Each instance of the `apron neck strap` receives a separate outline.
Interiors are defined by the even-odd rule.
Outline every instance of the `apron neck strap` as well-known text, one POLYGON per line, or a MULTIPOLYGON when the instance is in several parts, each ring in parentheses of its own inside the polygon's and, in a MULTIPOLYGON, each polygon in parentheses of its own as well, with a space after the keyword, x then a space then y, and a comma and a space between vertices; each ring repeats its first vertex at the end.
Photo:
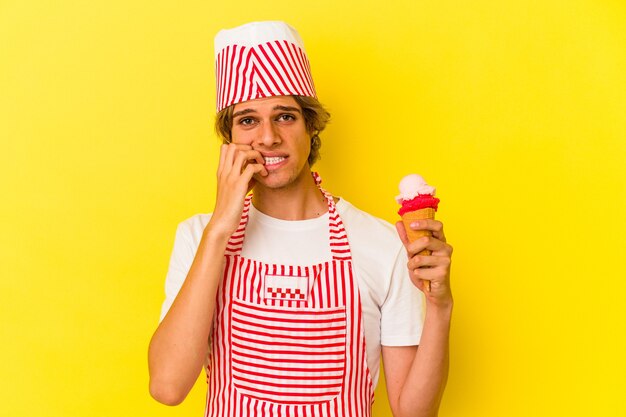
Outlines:
POLYGON ((327 200, 329 216, 329 232, 330 246, 333 260, 346 261, 351 260, 351 253, 344 224, 336 208, 333 196, 323 188, 321 186, 322 179, 317 172, 311 172, 317 186, 327 200))

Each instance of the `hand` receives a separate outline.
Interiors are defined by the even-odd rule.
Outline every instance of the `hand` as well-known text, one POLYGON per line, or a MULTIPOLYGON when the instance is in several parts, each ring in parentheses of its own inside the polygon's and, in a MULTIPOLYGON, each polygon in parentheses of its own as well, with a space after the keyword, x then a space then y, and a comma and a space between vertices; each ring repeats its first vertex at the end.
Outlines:
POLYGON ((443 225, 440 221, 429 219, 424 219, 412 223, 411 228, 415 230, 430 230, 433 235, 420 238, 410 243, 402 220, 396 223, 396 229, 407 251, 409 260, 407 264, 410 277, 414 285, 424 293, 428 303, 443 307, 450 307, 452 303, 452 296, 450 286, 450 275, 451 257, 453 250, 452 246, 446 243, 443 225), (417 255, 424 249, 430 250, 432 255, 417 255), (430 282, 430 291, 426 291, 424 280, 430 282))
POLYGON ((253 177, 256 173, 266 177, 268 173, 264 165, 265 161, 260 152, 253 150, 251 146, 231 143, 222 145, 220 149, 220 159, 217 174, 217 193, 215 209, 210 222, 211 230, 228 237, 238 229, 242 213, 245 197, 255 184, 253 177))

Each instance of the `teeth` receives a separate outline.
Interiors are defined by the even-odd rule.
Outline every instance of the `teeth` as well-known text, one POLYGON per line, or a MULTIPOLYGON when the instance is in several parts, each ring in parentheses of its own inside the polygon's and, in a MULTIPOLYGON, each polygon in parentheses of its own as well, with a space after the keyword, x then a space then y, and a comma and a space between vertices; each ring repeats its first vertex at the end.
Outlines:
POLYGON ((266 165, 269 165, 276 164, 284 160, 286 158, 284 157, 266 157, 265 160, 266 165))

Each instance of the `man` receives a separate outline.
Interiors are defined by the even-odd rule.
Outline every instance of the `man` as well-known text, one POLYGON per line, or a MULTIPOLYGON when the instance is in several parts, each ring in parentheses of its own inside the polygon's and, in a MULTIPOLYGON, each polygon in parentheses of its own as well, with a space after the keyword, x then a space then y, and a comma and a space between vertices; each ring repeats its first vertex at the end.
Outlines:
POLYGON ((448 373, 448 337, 453 302, 449 285, 451 248, 445 241, 441 222, 428 219, 412 225, 415 229, 431 230, 434 236, 409 243, 401 222, 394 228, 322 190, 320 176, 310 171, 320 146, 319 135, 329 118, 315 97, 312 79, 301 39, 295 30, 282 22, 257 22, 219 33, 216 38, 218 113, 216 128, 223 138, 218 169, 216 205, 212 215, 197 215, 179 225, 166 285, 167 295, 160 323, 149 346, 150 394, 164 404, 178 404, 187 396, 204 364, 209 382, 206 416, 369 416, 382 352, 390 406, 395 416, 436 416, 448 373), (422 298, 418 289, 425 291, 425 318, 421 317, 422 298), (432 250, 431 256, 416 256, 423 248, 432 250), (431 282, 427 292, 422 280, 431 282))

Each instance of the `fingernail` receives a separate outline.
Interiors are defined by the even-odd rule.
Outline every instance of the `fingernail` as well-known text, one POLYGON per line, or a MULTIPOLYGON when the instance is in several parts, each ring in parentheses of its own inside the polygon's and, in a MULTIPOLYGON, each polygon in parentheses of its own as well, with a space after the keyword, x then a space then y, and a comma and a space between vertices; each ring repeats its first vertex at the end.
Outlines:
POLYGON ((412 222, 411 224, 411 228, 412 227, 414 228, 419 227, 419 222, 412 222))

